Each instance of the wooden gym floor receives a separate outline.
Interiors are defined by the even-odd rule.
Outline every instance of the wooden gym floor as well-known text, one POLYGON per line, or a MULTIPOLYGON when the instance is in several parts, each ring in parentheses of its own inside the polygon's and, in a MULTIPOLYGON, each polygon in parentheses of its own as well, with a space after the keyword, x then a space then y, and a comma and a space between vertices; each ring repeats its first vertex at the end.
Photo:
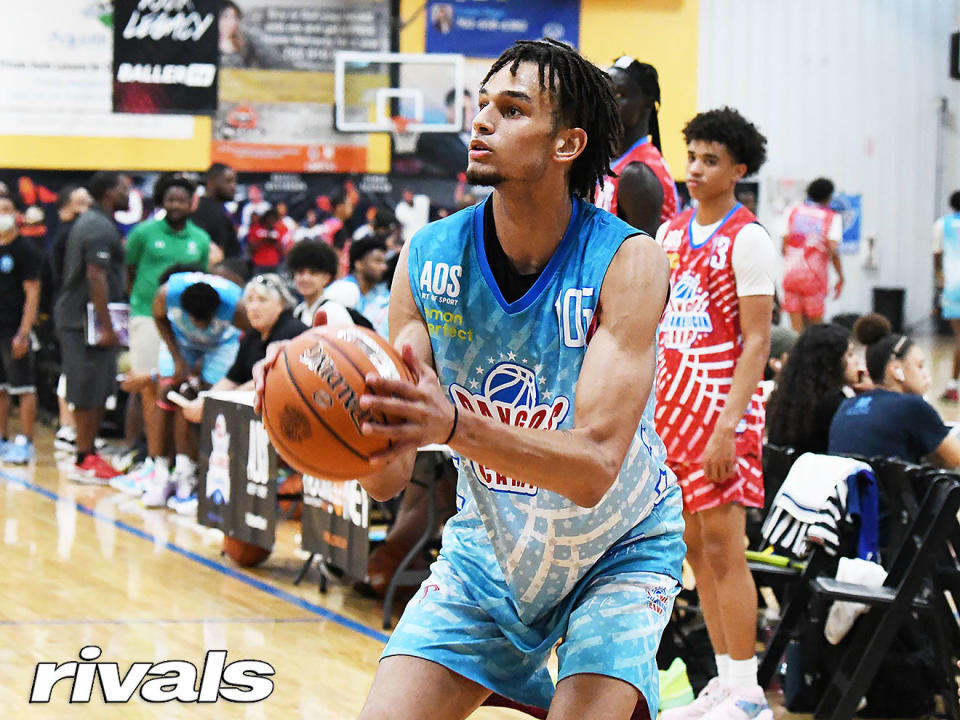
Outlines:
MULTIPOLYGON (((7 718, 244 718, 252 720, 280 718, 355 719, 367 693, 386 635, 380 628, 380 603, 357 596, 349 587, 331 585, 326 595, 318 593, 316 569, 298 588, 292 582, 303 560, 295 523, 286 522, 280 525, 276 550, 261 567, 241 570, 219 554, 221 535, 165 510, 143 510, 136 500, 107 488, 71 484, 54 460, 51 430, 41 427, 37 440, 38 461, 28 468, 0 467, 0 522, 2 526, 0 604, 0 716, 7 718), (274 693, 262 702, 246 705, 220 701, 210 706, 172 702, 152 706, 135 695, 128 704, 105 705, 96 682, 91 704, 69 704, 71 680, 56 684, 50 704, 28 703, 36 663, 77 661, 80 648, 95 644, 104 650, 99 662, 119 662, 121 677, 132 663, 184 659, 201 667, 207 649, 227 649, 227 661, 259 659, 275 667, 274 693)), ((931 339, 920 341, 931 354, 934 383, 929 396, 938 396, 949 371, 949 346, 931 339)), ((523 714, 497 709, 482 709, 473 716, 480 719, 523 718, 523 714)), ((940 407, 947 420, 957 420, 957 406, 940 407)), ((780 707, 776 707, 777 718, 792 717, 780 707)))

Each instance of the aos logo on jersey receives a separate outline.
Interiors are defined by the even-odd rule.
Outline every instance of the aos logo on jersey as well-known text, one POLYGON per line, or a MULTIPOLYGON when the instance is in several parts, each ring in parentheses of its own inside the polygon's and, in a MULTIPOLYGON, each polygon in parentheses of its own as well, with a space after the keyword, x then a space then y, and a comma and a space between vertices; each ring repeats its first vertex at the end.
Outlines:
POLYGON ((684 271, 673 284, 668 306, 660 327, 661 338, 665 347, 671 349, 689 349, 700 334, 712 332, 713 326, 708 309, 709 303, 708 293, 701 286, 700 275, 684 271))
MULTIPOLYGON (((452 399, 464 409, 487 417, 499 419, 503 423, 517 427, 556 429, 566 417, 570 407, 570 400, 562 395, 556 395, 550 404, 541 403, 536 374, 530 368, 511 362, 501 362, 490 369, 482 382, 482 393, 473 393, 462 385, 453 382, 449 388, 452 399)), ((538 488, 505 476, 478 463, 471 461, 471 466, 480 482, 493 491, 513 493, 532 496, 537 494, 538 488)))
POLYGON ((671 270, 674 270, 679 264, 679 249, 683 239, 683 231, 678 229, 667 231, 661 245, 667 255, 670 263, 671 270))
POLYGON ((419 279, 419 288, 422 299, 444 304, 456 305, 460 295, 461 289, 462 266, 432 261, 428 260, 424 262, 419 279))

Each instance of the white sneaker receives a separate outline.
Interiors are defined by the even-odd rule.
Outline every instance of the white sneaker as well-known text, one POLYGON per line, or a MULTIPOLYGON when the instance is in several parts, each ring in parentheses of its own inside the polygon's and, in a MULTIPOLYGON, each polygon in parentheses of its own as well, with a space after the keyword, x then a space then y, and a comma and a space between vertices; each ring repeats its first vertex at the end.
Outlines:
POLYGON ((696 720, 704 717, 710 712, 722 704, 727 697, 727 690, 721 685, 718 677, 714 677, 708 683, 693 702, 685 706, 663 711, 659 716, 659 720, 696 720))
POLYGON ((702 720, 773 720, 774 716, 761 687, 757 686, 749 689, 737 688, 727 688, 724 699, 717 705, 702 716, 702 720))
POLYGON ((153 473, 154 467, 154 462, 152 458, 148 458, 136 468, 126 474, 113 479, 109 483, 111 487, 126 494, 139 497, 143 494, 146 488, 146 479, 153 473))
POLYGON ((54 439, 54 445, 55 449, 67 452, 76 452, 76 429, 70 426, 61 426, 56 433, 54 439))
POLYGON ((167 507, 183 515, 195 514, 196 508, 196 488, 198 484, 194 467, 188 470, 181 467, 174 470, 172 478, 175 483, 176 491, 167 501, 167 507))
POLYGON ((152 473, 144 479, 145 490, 141 498, 141 504, 146 508, 160 508, 165 506, 167 500, 174 492, 175 484, 170 475, 168 467, 164 464, 155 463, 152 473))

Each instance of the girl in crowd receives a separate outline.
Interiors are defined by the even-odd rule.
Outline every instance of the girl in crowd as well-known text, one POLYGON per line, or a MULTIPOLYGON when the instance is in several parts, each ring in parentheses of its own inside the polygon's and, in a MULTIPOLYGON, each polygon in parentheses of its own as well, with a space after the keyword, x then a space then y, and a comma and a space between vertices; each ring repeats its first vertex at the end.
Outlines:
POLYGON ((913 463, 920 463, 929 455, 947 467, 960 467, 960 441, 953 435, 938 413, 922 396, 929 387, 931 381, 924 352, 908 336, 892 333, 889 321, 881 316, 869 315, 859 319, 854 327, 855 337, 866 346, 866 365, 875 388, 856 397, 845 400, 837 411, 830 427, 829 450, 831 454, 859 455, 865 457, 891 457, 913 463))
POLYGON ((799 452, 827 453, 830 424, 841 403, 856 392, 871 387, 861 355, 857 351, 847 328, 833 324, 816 324, 807 328, 799 335, 779 375, 777 385, 770 398, 767 408, 766 424, 769 443, 795 448, 799 452))

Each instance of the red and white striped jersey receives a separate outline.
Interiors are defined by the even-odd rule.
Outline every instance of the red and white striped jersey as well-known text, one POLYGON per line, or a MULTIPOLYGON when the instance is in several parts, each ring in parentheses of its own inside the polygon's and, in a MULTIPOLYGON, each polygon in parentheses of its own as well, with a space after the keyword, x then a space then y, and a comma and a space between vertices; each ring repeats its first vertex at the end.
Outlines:
MULTIPOLYGON (((669 223, 661 243, 671 263, 671 295, 661 323, 658 339, 656 429, 666 446, 669 461, 699 463, 730 390, 736 364, 742 352, 739 300, 732 262, 734 243, 741 229, 757 220, 750 211, 738 204, 702 244, 695 247, 691 233, 694 210, 687 210, 669 223)), ((737 430, 737 454, 761 456, 765 408, 758 387, 737 430)))
POLYGON ((659 150, 650 141, 647 136, 639 140, 618 159, 611 164, 611 168, 618 176, 606 178, 602 186, 598 188, 595 204, 615 215, 619 214, 617 199, 618 193, 619 175, 630 163, 639 162, 645 164, 652 170, 663 188, 663 204, 661 209, 660 222, 666 222, 675 216, 679 207, 679 203, 676 185, 664 158, 659 150))

